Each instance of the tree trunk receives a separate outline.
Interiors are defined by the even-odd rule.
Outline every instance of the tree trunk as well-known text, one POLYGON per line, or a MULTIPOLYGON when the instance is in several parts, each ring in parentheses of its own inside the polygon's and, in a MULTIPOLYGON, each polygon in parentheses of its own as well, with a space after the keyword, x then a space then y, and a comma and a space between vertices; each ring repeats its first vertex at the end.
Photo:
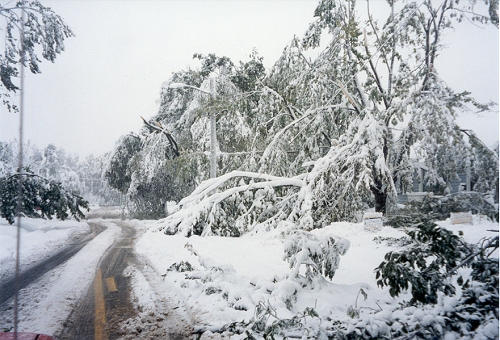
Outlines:
POLYGON ((375 211, 377 212, 381 212, 386 215, 386 210, 387 194, 383 188, 381 182, 375 179, 375 183, 371 186, 371 190, 374 196, 375 202, 375 211))

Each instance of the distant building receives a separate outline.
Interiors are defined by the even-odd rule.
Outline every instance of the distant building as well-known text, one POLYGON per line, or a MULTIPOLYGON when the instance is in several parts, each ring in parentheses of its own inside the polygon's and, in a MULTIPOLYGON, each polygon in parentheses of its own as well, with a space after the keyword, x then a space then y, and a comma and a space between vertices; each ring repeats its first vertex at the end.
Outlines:
MULTIPOLYGON (((408 201, 421 200, 426 196, 434 193, 432 188, 429 188, 425 183, 425 174, 428 169, 424 164, 416 162, 414 164, 415 170, 413 176, 413 186, 411 192, 404 192, 401 190, 398 196, 398 203, 404 204, 408 202, 408 201)), ((466 173, 458 173, 458 177, 451 180, 448 184, 450 194, 454 193, 472 191, 473 189, 473 185, 470 172, 466 173)))

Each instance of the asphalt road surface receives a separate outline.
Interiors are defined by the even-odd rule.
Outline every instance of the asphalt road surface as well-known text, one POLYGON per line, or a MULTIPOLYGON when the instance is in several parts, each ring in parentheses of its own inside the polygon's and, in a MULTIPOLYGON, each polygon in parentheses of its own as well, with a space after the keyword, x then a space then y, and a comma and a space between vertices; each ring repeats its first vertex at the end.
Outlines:
POLYGON ((19 274, 17 282, 15 277, 8 278, 0 282, 0 306, 14 296, 16 289, 22 289, 33 283, 42 276, 49 271, 64 263, 79 251, 91 240, 105 229, 105 228, 98 224, 90 224, 92 228, 91 232, 78 239, 75 239, 67 245, 43 261, 24 271, 19 274))
POLYGON ((93 283, 79 305, 73 312, 59 338, 64 339, 84 340, 91 339, 111 339, 120 337, 118 323, 134 316, 134 309, 130 301, 129 278, 123 275, 124 270, 133 258, 133 243, 136 231, 125 222, 114 222, 122 228, 122 238, 106 253, 97 270, 93 283))
MULTIPOLYGON (((67 340, 84 340, 93 339, 97 340, 130 339, 168 339, 173 340, 194 339, 193 328, 181 312, 181 308, 164 301, 158 301, 158 310, 149 310, 146 315, 137 310, 131 302, 131 281, 129 276, 125 274, 125 269, 132 266, 135 270, 142 271, 145 266, 135 255, 133 246, 136 239, 136 229, 126 221, 112 220, 115 224, 122 228, 122 236, 107 252, 100 263, 91 286, 77 308, 74 309, 61 333, 56 335, 56 339, 67 340)), ((153 280, 157 275, 153 273, 147 274, 153 280)))

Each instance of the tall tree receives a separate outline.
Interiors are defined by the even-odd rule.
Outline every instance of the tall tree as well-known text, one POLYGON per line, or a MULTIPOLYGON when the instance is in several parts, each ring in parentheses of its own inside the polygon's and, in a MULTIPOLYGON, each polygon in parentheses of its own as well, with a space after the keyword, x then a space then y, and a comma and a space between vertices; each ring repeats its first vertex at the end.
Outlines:
MULTIPOLYGON (((318 107, 328 108, 328 121, 336 127, 315 129, 317 138, 322 132, 332 144, 339 144, 329 152, 336 152, 335 156, 326 156, 317 162, 317 169, 312 172, 320 177, 310 177, 309 187, 313 190, 333 167, 343 174, 350 171, 346 166, 354 161, 363 165, 363 173, 355 172, 353 176, 329 175, 328 185, 320 188, 330 200, 339 200, 336 194, 339 188, 352 188, 359 202, 366 199, 366 189, 373 196, 376 211, 386 212, 387 198, 395 194, 395 189, 411 190, 410 186, 415 158, 427 168, 425 180, 430 187, 440 187, 444 193, 448 182, 467 166, 468 146, 455 121, 457 113, 461 110, 470 110, 469 103, 478 110, 487 110, 488 106, 479 104, 466 93, 456 93, 441 80, 434 64, 442 45, 443 32, 452 27, 453 19, 467 19, 483 23, 491 22, 498 25, 495 15, 479 14, 474 11, 473 2, 444 0, 437 2, 428 0, 403 2, 388 1, 388 16, 382 25, 371 15, 369 1, 366 21, 359 20, 356 0, 321 0, 314 13, 315 19, 311 24, 300 46, 296 45, 295 60, 303 59, 302 65, 288 63, 300 76, 302 81, 290 85, 296 93, 296 102, 318 97, 320 105, 308 101, 304 110, 295 110, 293 120, 274 135, 264 155, 278 153, 293 131, 304 147, 310 146, 307 128, 325 120, 318 107), (320 47, 324 49, 314 61, 308 62, 304 55, 306 50, 320 47), (325 31, 331 39, 324 48, 321 41, 325 31), (372 144, 378 147, 362 152, 362 148, 372 144), (352 133, 342 136, 348 128, 352 133), (309 90, 316 95, 307 95, 309 90)), ((357 205, 344 206, 340 203, 331 216, 353 217, 354 210, 347 214, 345 210, 357 205)), ((313 207, 324 206, 320 201, 314 201, 313 207)))
POLYGON ((266 229, 283 222, 306 230, 321 227, 333 221, 356 219, 361 211, 371 205, 378 211, 386 212, 390 200, 399 190, 412 191, 414 169, 421 166, 427 169, 424 178, 426 185, 441 193, 448 192, 450 182, 460 171, 469 169, 486 169, 488 163, 495 168, 491 173, 481 170, 481 176, 487 174, 488 179, 477 183, 483 192, 495 185, 498 161, 485 162, 488 158, 473 139, 466 136, 458 126, 455 119, 459 111, 488 110, 488 106, 477 103, 467 92, 455 93, 439 76, 434 63, 442 46, 443 32, 451 27, 453 20, 471 19, 478 22, 498 24, 494 16, 476 14, 468 1, 388 1, 387 16, 381 25, 371 14, 369 4, 365 22, 359 19, 356 0, 320 0, 314 18, 303 40, 293 39, 269 73, 253 90, 259 96, 251 113, 254 138, 249 150, 261 157, 245 159, 246 168, 256 172, 232 172, 204 183, 181 202, 192 213, 188 219, 183 212, 168 217, 167 233, 177 232, 207 234, 214 233, 235 235, 250 230, 266 229), (308 57, 310 49, 322 49, 315 58, 308 57), (229 221, 234 230, 220 221, 229 221), (320 41, 326 37, 330 39, 326 44, 320 41))

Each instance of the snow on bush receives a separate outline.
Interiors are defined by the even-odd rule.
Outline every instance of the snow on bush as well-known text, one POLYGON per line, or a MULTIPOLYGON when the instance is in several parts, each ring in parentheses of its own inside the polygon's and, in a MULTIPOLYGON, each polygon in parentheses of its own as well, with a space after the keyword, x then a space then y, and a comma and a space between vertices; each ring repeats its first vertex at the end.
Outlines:
POLYGON ((351 243, 346 239, 329 234, 318 237, 306 231, 297 230, 290 233, 285 242, 285 254, 284 259, 289 262, 292 269, 290 276, 291 279, 298 277, 302 264, 306 267, 305 277, 311 282, 319 276, 323 276, 332 279, 340 263, 340 255, 345 255, 351 243))
MULTIPOLYGON (((164 235, 154 224, 139 245, 142 253, 156 253, 154 262, 150 262, 159 274, 165 274, 164 281, 186 304, 197 330, 231 334, 233 339, 255 339, 305 336, 314 339, 391 337, 395 339, 437 337, 494 339, 498 334, 498 279, 497 268, 498 249, 481 267, 463 269, 452 278, 456 285, 458 276, 463 276, 463 284, 469 279, 469 286, 463 289, 458 286, 455 296, 447 296, 438 291, 436 304, 409 304, 412 290, 403 291, 399 297, 391 297, 387 288, 378 289, 373 269, 382 262, 387 252, 411 249, 415 241, 404 232, 404 227, 394 228, 386 226, 376 236, 364 230, 362 223, 336 223, 321 229, 306 231, 297 228, 295 224, 284 221, 267 233, 247 233, 238 238, 171 235, 164 235), (333 262, 350 242, 349 252, 344 254, 332 280, 312 271, 327 263, 327 257, 333 262), (295 259, 299 275, 295 276, 294 267, 282 260, 286 248, 295 259), (323 245, 330 242, 331 237, 339 250, 324 254, 323 245), (313 280, 307 280, 308 264, 313 280)), ((463 242, 475 243, 499 225, 482 219, 476 220, 473 227, 452 226, 448 220, 437 224, 452 231, 454 235, 463 235, 463 242)))

